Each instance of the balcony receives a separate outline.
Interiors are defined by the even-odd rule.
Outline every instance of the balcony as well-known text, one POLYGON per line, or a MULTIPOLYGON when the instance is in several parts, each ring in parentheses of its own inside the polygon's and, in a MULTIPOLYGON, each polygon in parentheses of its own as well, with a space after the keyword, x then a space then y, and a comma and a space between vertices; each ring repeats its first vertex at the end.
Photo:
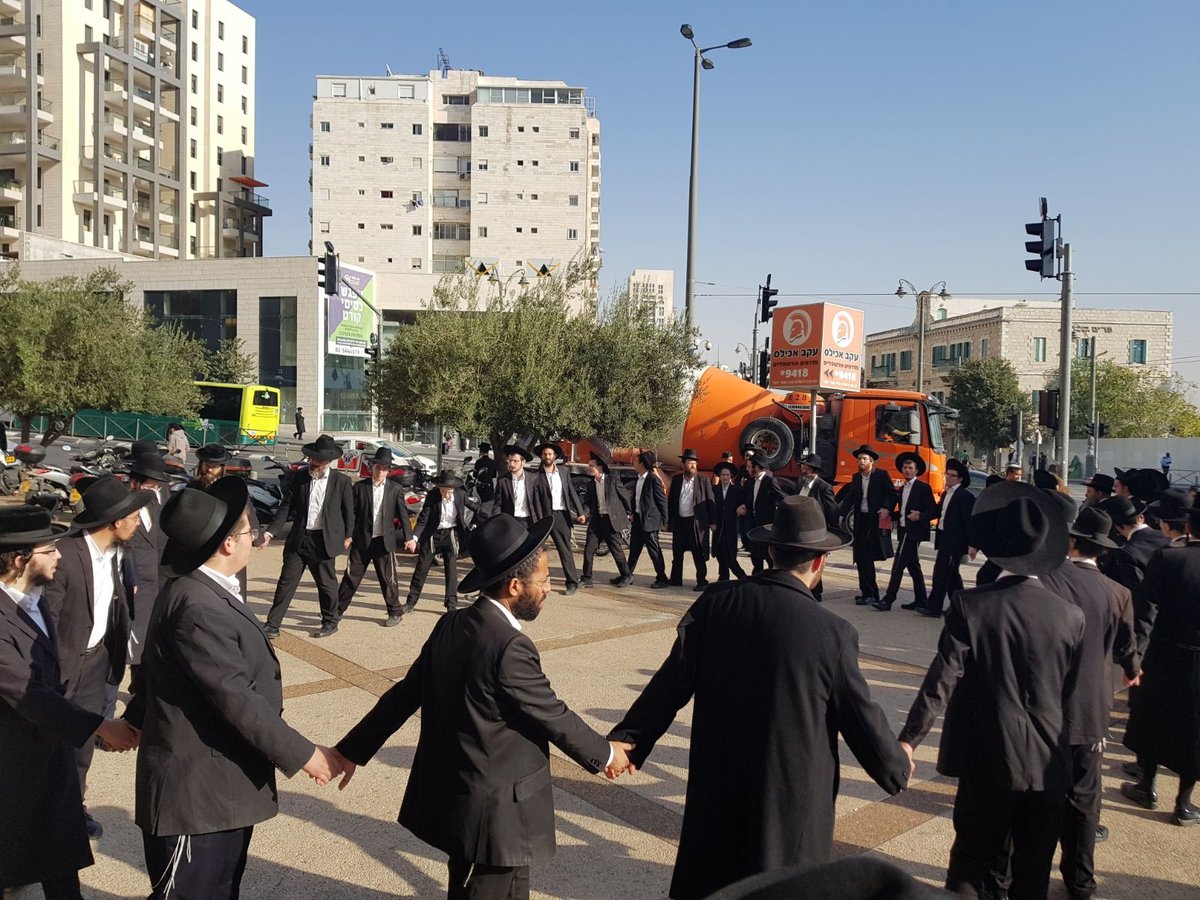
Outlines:
POLYGON ((154 17, 141 14, 137 14, 134 18, 134 28, 135 34, 152 42, 157 37, 154 17))
POLYGON ((129 133, 135 142, 148 147, 153 147, 155 143, 155 139, 150 130, 150 126, 141 124, 136 122, 129 133))
POLYGON ((158 217, 160 221, 170 224, 174 224, 176 220, 178 212, 178 208, 175 203, 160 201, 158 208, 158 217))
POLYGON ((159 42, 165 48, 176 48, 178 41, 178 32, 179 28, 178 23, 164 18, 162 28, 158 36, 159 42))
POLYGON ((27 65, 27 59, 24 55, 16 54, 2 54, 0 58, 0 91, 9 91, 22 88, 26 85, 28 76, 27 65))
POLYGON ((0 17, 0 53, 13 54, 22 54, 27 46, 26 24, 12 17, 0 17))
POLYGON ((14 16, 23 15, 24 11, 24 3, 20 0, 0 0, 0 16, 14 16))
POLYGON ((133 99, 135 106, 148 110, 153 110, 156 106, 156 102, 154 94, 151 90, 135 86, 133 99))
POLYGON ((243 190, 233 196, 233 201, 236 205, 251 208, 259 208, 264 210, 270 211, 270 203, 269 198, 257 193, 247 190, 243 190))
POLYGON ((18 237, 21 229, 21 219, 14 214, 5 213, 0 215, 0 237, 8 239, 14 239, 18 237))
POLYGON ((24 198, 24 185, 20 180, 10 179, 0 183, 0 201, 7 203, 16 203, 21 202, 24 198))
POLYGON ((132 210, 136 219, 140 221, 144 221, 150 219, 154 212, 153 204, 148 200, 135 200, 132 204, 132 210))
POLYGON ((123 190, 118 186, 106 182, 101 186, 101 190, 98 195, 96 181, 75 181, 73 197, 74 202, 93 206, 99 199, 106 208, 123 210, 127 208, 127 203, 124 197, 123 190))
POLYGON ((105 115, 103 122, 103 132, 105 137, 123 139, 128 137, 129 133, 128 125, 125 119, 116 116, 110 113, 105 115))
POLYGON ((105 81, 105 105, 121 109, 125 109, 128 99, 128 93, 124 84, 113 81, 105 81))

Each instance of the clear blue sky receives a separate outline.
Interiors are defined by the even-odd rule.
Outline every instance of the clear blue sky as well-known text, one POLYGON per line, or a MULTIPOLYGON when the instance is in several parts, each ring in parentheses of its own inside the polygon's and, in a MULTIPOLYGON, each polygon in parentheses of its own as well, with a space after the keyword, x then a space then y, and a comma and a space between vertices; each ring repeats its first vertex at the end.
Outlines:
POLYGON ((1173 309, 1178 371, 1200 382, 1200 118, 1200 5, 1193 0, 1024 2, 854 0, 850 2, 536 3, 415 3, 378 0, 240 0, 258 20, 257 170, 276 209, 265 236, 271 255, 304 255, 309 241, 308 125, 315 74, 419 73, 434 68, 440 46, 456 67, 482 69, 489 74, 565 80, 594 96, 602 126, 604 287, 609 290, 637 267, 675 269, 677 306, 683 301, 692 75, 691 49, 678 31, 688 21, 704 47, 749 35, 754 47, 712 53, 716 69, 702 73, 698 263, 699 295, 697 302, 697 324, 731 364, 736 341, 749 343, 755 287, 771 272, 781 293, 816 294, 865 309, 869 331, 911 322, 914 304, 890 296, 902 276, 923 289, 944 278, 952 294, 1032 297, 1059 287, 1024 270, 1024 222, 1035 220, 1038 196, 1047 195, 1073 248, 1078 305, 1173 309))

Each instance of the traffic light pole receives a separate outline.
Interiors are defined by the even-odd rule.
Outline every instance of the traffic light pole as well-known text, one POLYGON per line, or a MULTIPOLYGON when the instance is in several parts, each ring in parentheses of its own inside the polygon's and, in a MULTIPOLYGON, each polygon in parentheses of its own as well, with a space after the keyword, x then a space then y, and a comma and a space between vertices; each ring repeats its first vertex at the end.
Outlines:
POLYGON ((1090 386, 1090 416, 1091 426, 1088 442, 1087 476, 1094 475, 1098 470, 1098 446, 1099 430, 1096 400, 1097 382, 1097 361, 1096 338, 1093 334, 1090 340, 1091 371, 1090 386))
POLYGON ((753 311, 752 342, 750 361, 750 366, 752 375, 751 380, 753 381, 757 380, 758 350, 758 328, 760 319, 761 305, 761 285, 759 291, 753 311))
POLYGON ((1073 278, 1070 243, 1063 243, 1062 248, 1061 332, 1060 349, 1060 399, 1057 458, 1059 476, 1065 481, 1068 475, 1071 404, 1072 324, 1073 278))
MULTIPOLYGON (((382 332, 383 316, 374 304, 359 291, 343 276, 340 280, 340 284, 348 289, 374 313, 376 325, 374 331, 375 345, 381 355, 383 349, 382 332)), ((382 418, 375 404, 373 404, 372 415, 375 421, 377 436, 383 436, 382 418)))

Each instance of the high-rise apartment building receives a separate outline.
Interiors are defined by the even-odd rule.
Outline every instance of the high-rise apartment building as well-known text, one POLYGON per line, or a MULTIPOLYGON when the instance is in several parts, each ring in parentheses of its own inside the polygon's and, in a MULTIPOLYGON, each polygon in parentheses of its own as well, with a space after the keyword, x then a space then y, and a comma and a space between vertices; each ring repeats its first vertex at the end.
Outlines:
POLYGON ((628 290, 630 299, 641 304, 647 318, 660 328, 670 323, 673 317, 673 288, 674 274, 672 270, 635 269, 628 279, 628 290))
POLYGON ((270 215, 269 202, 254 190, 264 184, 254 179, 254 18, 226 0, 0 0, 0 251, 14 256, 21 231, 129 255, 156 258, 261 256, 263 218, 270 215))
POLYGON ((363 265, 377 273, 380 300, 389 309, 417 309, 443 274, 485 275, 497 290, 513 276, 531 280, 577 258, 599 259, 600 207, 600 129, 592 100, 583 89, 560 82, 484 76, 480 71, 441 68, 426 75, 318 76, 312 119, 312 239, 315 249, 332 240, 345 263, 363 265))

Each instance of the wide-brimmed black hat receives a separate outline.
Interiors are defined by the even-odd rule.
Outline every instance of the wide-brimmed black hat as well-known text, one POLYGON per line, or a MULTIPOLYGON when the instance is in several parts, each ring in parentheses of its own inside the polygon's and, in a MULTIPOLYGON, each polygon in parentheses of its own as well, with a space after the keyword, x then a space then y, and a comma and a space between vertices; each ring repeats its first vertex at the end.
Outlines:
POLYGON ((747 466, 757 466, 765 469, 769 469, 765 456, 761 450, 755 449, 745 451, 744 456, 747 466))
POLYGON ((1115 486, 1115 481, 1113 477, 1109 475, 1101 473, 1097 473, 1082 482, 1084 485, 1092 488, 1100 492, 1111 494, 1115 486))
POLYGON ((828 552, 850 545, 853 536, 843 530, 827 528, 824 512, 815 498, 790 495, 777 504, 772 524, 752 528, 747 533, 747 540, 796 549, 828 552))
POLYGON ((492 452, 492 445, 488 442, 481 442, 479 446, 480 453, 487 452, 492 452))
POLYGON ((379 465, 391 467, 393 463, 393 453, 391 449, 382 446, 377 448, 374 456, 370 461, 370 465, 379 465))
POLYGON ((679 457, 681 461, 699 461, 699 457, 695 449, 690 448, 686 448, 681 456, 679 457))
POLYGON ((156 442, 145 440, 136 440, 131 445, 128 458, 135 460, 145 453, 162 454, 156 442))
POLYGON ((439 472, 437 477, 434 482, 436 487, 446 487, 459 488, 464 486, 463 480, 452 469, 444 469, 439 472))
POLYGON ((1050 498, 1057 508, 1061 518, 1069 528, 1076 519, 1079 504, 1069 495, 1056 489, 1041 488, 1050 498))
POLYGON ((221 445, 217 444, 207 444, 196 450, 196 456, 199 461, 204 462, 218 464, 223 464, 229 461, 232 457, 228 449, 221 445))
POLYGON ((726 461, 721 461, 713 467, 713 474, 719 476, 723 471, 727 471, 731 473, 731 475, 736 475, 737 471, 737 467, 732 462, 726 461))
POLYGON ((823 470, 823 458, 818 454, 814 453, 810 453, 803 456, 799 461, 800 465, 809 467, 819 472, 823 470))
POLYGON ((156 481, 162 483, 166 483, 172 479, 166 473, 163 457, 156 451, 142 453, 136 457, 134 463, 129 469, 129 474, 142 481, 156 481))
POLYGON ((1057 476, 1044 469, 1035 469, 1033 473, 1033 483, 1035 487, 1047 490, 1056 490, 1059 484, 1057 476))
POLYGON ((322 433, 316 441, 302 446, 302 454, 312 461, 332 461, 341 457, 342 451, 340 445, 336 444, 331 436, 322 433))
POLYGON ((1163 521, 1170 523, 1186 522, 1196 508, 1194 502, 1195 496, 1189 488, 1170 488, 1160 494, 1159 498, 1147 506, 1146 511, 1163 521))
POLYGON ((589 458, 603 469, 606 474, 611 470, 611 461, 607 459, 599 453, 595 451, 592 451, 589 458))
POLYGON ((1038 576, 1047 574, 1062 564, 1068 552, 1067 527, 1056 503, 1045 491, 1024 483, 1003 480, 982 492, 976 500, 970 522, 970 543, 1005 570, 1020 575, 1038 576))
POLYGON ((1152 500, 1169 487, 1169 479, 1160 470, 1142 468, 1125 470, 1115 469, 1117 476, 1116 480, 1121 481, 1129 490, 1133 496, 1146 501, 1152 500))
POLYGON ((1116 495, 1102 500, 1100 507, 1109 515, 1116 526, 1131 524, 1140 516, 1144 514, 1147 507, 1146 503, 1136 498, 1127 497, 1123 495, 1116 495))
POLYGON ((1071 537, 1085 540, 1100 547, 1108 549, 1114 549, 1120 546, 1109 537, 1113 526, 1111 517, 1104 511, 1097 507, 1085 507, 1079 514, 1068 532, 1071 537))
POLYGON ((741 446, 741 453, 744 455, 750 452, 759 450, 756 444, 747 442, 741 446))
POLYGON ((864 444, 851 452, 851 455, 856 458, 862 455, 868 455, 874 460, 878 461, 879 455, 877 452, 867 445, 864 444))
POLYGON ((39 506, 23 505, 0 508, 0 549, 8 550, 30 548, 46 543, 56 541, 73 533, 73 529, 66 526, 53 523, 50 511, 39 506))
POLYGON ((152 493, 145 491, 132 491, 119 479, 112 475, 99 478, 82 493, 84 511, 75 516, 74 525, 78 528, 91 528, 115 522, 148 504, 153 498, 152 493))
POLYGON ((504 446, 503 450, 503 454, 506 458, 511 455, 519 455, 527 462, 533 460, 533 454, 529 449, 517 444, 509 444, 504 446))
POLYGON ((533 447, 531 452, 540 457, 542 453, 545 449, 553 449, 558 459, 565 459, 565 455, 562 449, 558 444, 545 441, 533 447))
POLYGON ((160 518, 160 526, 168 538, 161 557, 161 571, 169 577, 180 577, 193 571, 212 557, 246 510, 248 491, 245 481, 238 476, 226 476, 217 480, 206 491, 188 487, 172 495, 163 508, 160 518))
POLYGON ((946 471, 953 471, 960 477, 960 485, 965 487, 970 485, 971 481, 970 467, 960 460, 951 458, 946 461, 946 471))
POLYGON ((907 451, 898 454, 895 460, 895 467, 897 472, 903 474, 903 466, 906 462, 911 461, 917 466, 917 478, 925 474, 927 467, 926 463, 916 452, 907 451))
POLYGON ((647 469, 654 469, 657 465, 657 456, 654 450, 642 450, 637 457, 638 461, 647 469))
POLYGON ((995 485, 1007 481, 1004 477, 994 473, 987 474, 985 481, 985 489, 989 488, 995 485))
POLYGON ((507 573, 521 564, 539 549, 552 529, 553 517, 549 516, 529 526, 507 514, 500 514, 485 521, 472 532, 467 541, 474 567, 457 586, 458 593, 468 594, 493 585, 507 573))

